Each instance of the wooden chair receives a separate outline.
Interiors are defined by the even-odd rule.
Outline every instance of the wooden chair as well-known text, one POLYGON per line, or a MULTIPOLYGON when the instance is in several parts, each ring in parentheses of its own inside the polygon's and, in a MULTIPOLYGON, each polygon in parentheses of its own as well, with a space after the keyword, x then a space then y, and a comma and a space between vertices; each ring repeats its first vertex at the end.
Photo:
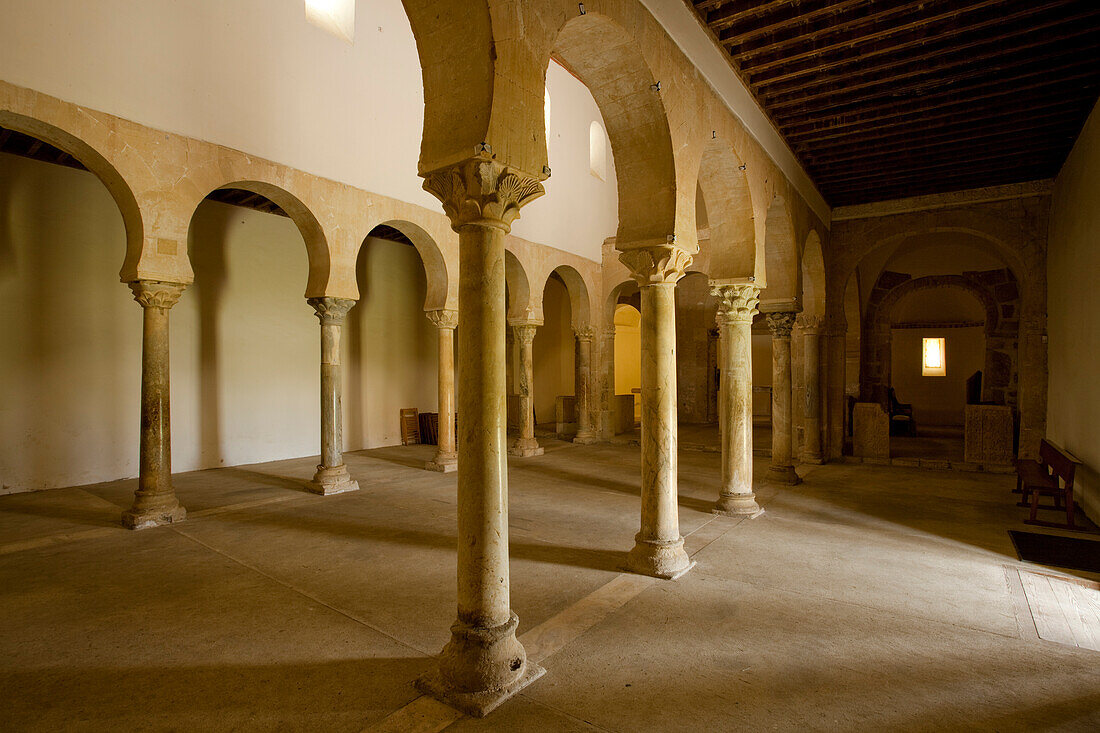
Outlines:
POLYGON ((419 420, 417 408, 406 408, 400 410, 400 416, 402 440, 402 445, 411 445, 420 444, 419 420))
POLYGON ((1075 504, 1073 496, 1073 487, 1076 468, 1080 463, 1079 459, 1045 439, 1041 439, 1038 461, 1028 459, 1016 460, 1017 488, 1023 495, 1019 505, 1030 507, 1030 514, 1025 524, 1063 528, 1075 530, 1075 504), (1038 509, 1065 511, 1067 520, 1064 524, 1037 520, 1038 509), (1040 495, 1052 496, 1054 505, 1039 505, 1040 495))
POLYGON ((894 388, 891 387, 888 392, 891 435, 899 434, 903 431, 905 435, 914 436, 916 433, 915 420, 914 422, 912 403, 900 403, 896 396, 894 388))

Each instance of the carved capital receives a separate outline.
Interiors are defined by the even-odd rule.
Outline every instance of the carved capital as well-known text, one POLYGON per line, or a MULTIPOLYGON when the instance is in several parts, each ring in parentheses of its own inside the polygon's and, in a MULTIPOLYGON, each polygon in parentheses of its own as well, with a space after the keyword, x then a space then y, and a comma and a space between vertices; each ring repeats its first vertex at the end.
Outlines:
POLYGON ((513 331, 515 335, 515 340, 525 346, 532 345, 538 325, 530 323, 517 324, 512 326, 513 331))
POLYGON ((186 285, 178 283, 146 280, 137 280, 127 284, 133 292, 134 300, 144 308, 152 308, 169 309, 178 302, 186 285))
POLYGON ((766 313, 767 322, 773 338, 790 340, 791 333, 797 314, 792 311, 781 311, 781 312, 766 313))
POLYGON ((693 259, 692 255, 682 248, 670 243, 666 245, 658 245, 622 251, 619 255, 620 261, 627 266, 639 286, 658 284, 674 284, 681 278, 693 259))
POLYGON ((818 315, 809 315, 802 313, 797 318, 796 325, 802 330, 803 334, 814 335, 819 335, 825 333, 825 317, 818 315))
POLYGON ((610 339, 613 340, 615 336, 616 332, 616 328, 613 324, 609 326, 605 326, 601 331, 601 335, 606 339, 610 339))
POLYGON ((439 309, 426 312, 427 319, 437 328, 452 330, 456 328, 458 324, 458 310, 439 309))
POLYGON ((440 200, 456 232, 463 225, 478 223, 498 227, 508 231, 512 222, 518 217, 522 206, 544 194, 545 190, 538 180, 520 171, 509 168, 482 154, 451 167, 430 173, 425 178, 423 188, 440 200))
POLYGON ((760 288, 751 283, 712 285, 710 294, 718 299, 716 320, 719 325, 734 323, 751 325, 753 318, 756 314, 759 301, 760 288))
POLYGON ((591 326, 580 328, 574 330, 575 338, 579 341, 584 341, 591 342, 596 334, 596 329, 591 326))
POLYGON ((347 314, 357 301, 349 299, 326 297, 307 298, 307 303, 313 307, 321 325, 342 325, 347 314))

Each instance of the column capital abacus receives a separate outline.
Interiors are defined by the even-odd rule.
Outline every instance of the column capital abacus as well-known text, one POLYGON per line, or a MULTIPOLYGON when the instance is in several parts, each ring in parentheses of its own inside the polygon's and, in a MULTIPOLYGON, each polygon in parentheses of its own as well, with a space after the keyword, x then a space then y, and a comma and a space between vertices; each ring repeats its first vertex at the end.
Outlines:
POLYGON ((671 241, 667 244, 655 245, 621 251, 618 258, 630 271, 631 275, 640 287, 659 284, 675 284, 683 275, 685 270, 692 263, 693 257, 689 252, 671 241))
POLYGON ((712 284, 710 292, 712 296, 718 299, 716 321, 719 326, 729 323, 751 324, 758 310, 760 288, 752 283, 739 283, 735 284, 712 284))
POLYGON ((347 314, 357 301, 349 299, 330 297, 307 298, 307 303, 315 309, 315 314, 322 325, 342 325, 347 314))
POLYGON ((457 231, 463 226, 473 224, 494 226, 509 232, 511 223, 518 217, 522 206, 543 195, 545 191, 539 180, 523 172, 503 165, 484 152, 478 152, 475 156, 453 166, 432 172, 425 176, 423 188, 440 200, 453 228, 457 231))
POLYGON ((178 302, 186 285, 181 283, 147 280, 138 280, 127 283, 133 293, 134 300, 144 308, 152 308, 169 309, 178 302))
POLYGON ((769 329, 773 338, 789 340, 791 335, 797 313, 793 311, 781 311, 775 312, 765 313, 769 329))
POLYGON ((441 329, 454 330, 458 324, 458 310, 438 309, 436 310, 430 310, 425 312, 427 318, 436 328, 441 329))
POLYGON ((591 342, 596 335, 596 328, 592 326, 586 326, 574 330, 575 338, 580 341, 586 341, 591 342))

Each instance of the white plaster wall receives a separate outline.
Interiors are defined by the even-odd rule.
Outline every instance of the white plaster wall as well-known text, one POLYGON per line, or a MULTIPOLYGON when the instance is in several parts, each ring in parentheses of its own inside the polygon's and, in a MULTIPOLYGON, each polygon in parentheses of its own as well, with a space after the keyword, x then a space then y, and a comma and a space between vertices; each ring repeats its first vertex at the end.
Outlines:
POLYGON ((1048 248, 1048 357, 1049 363, 1047 434, 1086 464, 1078 469, 1076 484, 1086 512, 1095 521, 1100 521, 1100 422, 1100 384, 1097 379, 1097 366, 1100 362, 1100 301, 1095 286, 1100 279, 1100 117, 1100 104, 1093 110, 1070 155, 1056 179, 1051 209, 1048 248))
MULTIPOLYGON (((0 493, 86 484, 137 476, 142 314, 128 288, 117 281, 117 265, 125 244, 121 216, 103 185, 91 174, 0 153, 0 399, 0 493)), ((170 313, 173 470, 181 471, 315 455, 319 452, 319 323, 302 294, 308 265, 301 236, 288 218, 205 201, 193 218, 189 247, 197 278, 170 313)), ((402 407, 436 410, 437 335, 422 311, 426 283, 418 255, 412 246, 370 239, 360 261, 362 301, 351 311, 344 341, 345 447, 350 450, 400 443, 398 412, 402 407)))
POLYGON ((937 425, 962 426, 966 399, 966 380, 976 371, 984 368, 985 340, 983 327, 941 329, 892 329, 891 382, 899 402, 912 404, 917 426, 937 425), (922 361, 923 337, 945 337, 946 357, 946 376, 922 376, 922 361))
MULTIPOLYGON (((422 80, 414 39, 400 0, 358 0, 355 44, 346 43, 307 22, 302 0, 34 0, 0 0, 0 79, 148 125, 210 141, 371 191, 438 210, 438 202, 423 190, 416 172, 423 120, 422 80)), ((613 173, 603 186, 587 171, 589 122, 600 119, 588 89, 554 63, 547 78, 552 101, 550 164, 554 172, 545 197, 529 206, 516 230, 522 237, 599 261, 602 239, 615 233, 617 213, 613 173)))

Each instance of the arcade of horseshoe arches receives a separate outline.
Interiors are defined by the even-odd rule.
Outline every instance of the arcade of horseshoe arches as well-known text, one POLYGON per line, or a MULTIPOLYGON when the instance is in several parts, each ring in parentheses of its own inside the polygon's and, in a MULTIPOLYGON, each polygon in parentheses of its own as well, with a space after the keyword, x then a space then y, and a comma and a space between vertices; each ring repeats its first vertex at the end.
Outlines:
POLYGON ((1097 435, 1100 296, 1100 114, 1097 109, 1100 12, 1086 1, 674 0, 284 0, 0 1, 0 650, 0 726, 5 730, 562 730, 869 729, 1096 730, 1100 718, 1100 439, 1097 435), (1030 466, 1054 466, 1054 486, 1037 510, 1014 487, 1030 466))

